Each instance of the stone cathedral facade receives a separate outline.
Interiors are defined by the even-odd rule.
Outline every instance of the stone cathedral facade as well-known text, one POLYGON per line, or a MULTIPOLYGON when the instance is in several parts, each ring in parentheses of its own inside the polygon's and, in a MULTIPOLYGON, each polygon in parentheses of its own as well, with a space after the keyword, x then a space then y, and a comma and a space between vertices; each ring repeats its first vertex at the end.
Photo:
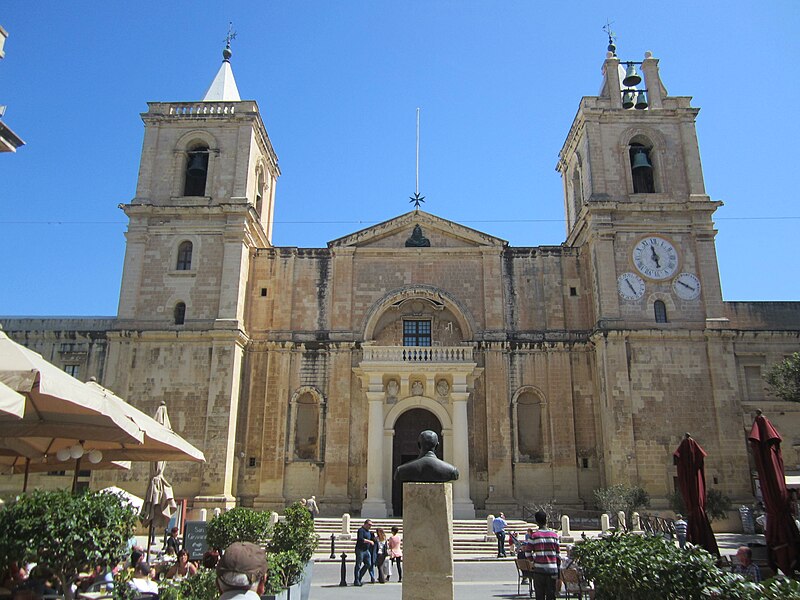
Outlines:
MULTIPOLYGON (((402 497, 392 478, 393 468, 416 455, 416 438, 423 428, 440 433, 442 458, 456 465, 462 476, 454 485, 455 517, 469 517, 553 500, 562 506, 591 507, 595 488, 618 483, 642 484, 659 508, 675 487, 672 454, 687 430, 707 449, 707 482, 738 501, 752 501, 753 487, 745 434, 758 407, 783 431, 786 467, 797 468, 800 433, 800 407, 777 401, 764 391, 763 371, 800 347, 800 303, 724 302, 716 256, 714 212, 720 205, 705 190, 691 98, 668 95, 652 55, 635 64, 643 74, 642 93, 624 90, 625 63, 609 52, 600 96, 583 97, 556 164, 563 181, 567 236, 560 246, 513 247, 498 237, 416 210, 333 241, 323 248, 275 247, 271 243, 279 164, 256 101, 240 101, 228 58, 202 102, 148 103, 136 196, 121 208, 130 219, 118 315, 108 319, 1 319, 7 333, 84 380, 92 376, 147 413, 166 400, 174 429, 206 453, 205 465, 168 465, 175 491, 195 508, 239 505, 275 509, 300 497, 316 494, 324 514, 355 513, 376 517, 402 513, 402 497)), ((94 472, 93 485, 115 483, 141 495, 146 487, 146 464, 127 472, 94 472)), ((40 474, 38 485, 52 485, 60 478, 40 474)), ((19 490, 19 481, 8 476, 1 486, 19 490)))

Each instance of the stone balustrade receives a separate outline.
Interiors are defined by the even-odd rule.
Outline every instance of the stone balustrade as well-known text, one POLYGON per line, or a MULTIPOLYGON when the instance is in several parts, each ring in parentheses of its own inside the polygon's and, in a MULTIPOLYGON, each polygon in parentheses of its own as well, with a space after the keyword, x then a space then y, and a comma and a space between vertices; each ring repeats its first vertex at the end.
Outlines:
POLYGON ((370 362, 428 363, 464 363, 473 362, 473 348, 469 346, 441 346, 435 347, 413 346, 364 346, 363 351, 363 362, 370 362))
POLYGON ((239 113, 257 112, 257 107, 254 101, 241 101, 237 102, 227 101, 217 102, 178 102, 164 103, 154 102, 148 103, 148 115, 168 115, 174 117, 196 118, 201 117, 229 117, 239 113))

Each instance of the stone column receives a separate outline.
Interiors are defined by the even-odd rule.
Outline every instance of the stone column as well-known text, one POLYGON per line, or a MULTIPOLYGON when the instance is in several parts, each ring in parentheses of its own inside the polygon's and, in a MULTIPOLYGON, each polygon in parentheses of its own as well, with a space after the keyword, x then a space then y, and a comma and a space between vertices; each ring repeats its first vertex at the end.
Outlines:
POLYGON ((384 392, 370 391, 366 393, 369 405, 368 434, 367 469, 367 497, 362 505, 362 518, 387 518, 386 502, 383 496, 384 464, 384 430, 383 423, 384 419, 383 406, 384 392))
POLYGON ((402 587, 402 600, 454 600, 453 567, 453 551, 452 547, 453 525, 452 483, 403 483, 404 502, 403 529, 405 551, 403 561, 404 579, 402 587))
POLYGON ((452 392, 451 396, 453 403, 453 465, 459 470, 459 479, 453 482, 453 509, 455 518, 464 519, 475 519, 475 512, 474 505, 470 498, 469 444, 468 432, 467 401, 469 394, 464 392, 452 392))

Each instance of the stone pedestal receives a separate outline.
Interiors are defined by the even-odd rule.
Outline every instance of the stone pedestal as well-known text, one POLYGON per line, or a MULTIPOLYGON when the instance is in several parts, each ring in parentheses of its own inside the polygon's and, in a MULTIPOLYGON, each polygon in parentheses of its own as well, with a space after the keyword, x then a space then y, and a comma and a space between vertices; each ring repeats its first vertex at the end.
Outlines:
POLYGON ((453 535, 453 502, 452 483, 403 483, 403 490, 403 591, 402 596, 403 600, 454 600, 452 539, 453 535))

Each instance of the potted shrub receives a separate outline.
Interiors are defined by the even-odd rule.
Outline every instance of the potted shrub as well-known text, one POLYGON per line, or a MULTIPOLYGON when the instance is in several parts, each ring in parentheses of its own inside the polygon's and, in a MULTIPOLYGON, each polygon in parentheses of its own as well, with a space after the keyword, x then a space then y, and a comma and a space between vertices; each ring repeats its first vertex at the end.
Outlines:
POLYGON ((5 566, 11 561, 36 562, 40 570, 52 572, 63 591, 65 600, 73 599, 72 584, 76 581, 80 572, 103 559, 114 565, 127 555, 127 542, 133 534, 137 516, 120 496, 101 492, 87 492, 77 495, 64 490, 45 491, 37 490, 27 494, 22 494, 0 511, 0 559, 5 566))
POLYGON ((301 600, 301 587, 300 583, 303 578, 305 564, 294 550, 284 550, 268 554, 268 570, 269 574, 264 594, 261 600, 301 600))
POLYGON ((213 517, 208 525, 206 539, 210 547, 221 551, 235 542, 251 542, 257 544, 264 545, 269 538, 271 529, 269 512, 262 512, 242 507, 237 507, 213 517))
POLYGON ((287 579, 295 583, 302 581, 301 592, 301 600, 308 600, 313 568, 312 557, 318 543, 318 538, 314 530, 314 524, 309 511, 297 501, 285 509, 284 518, 275 524, 272 537, 268 545, 269 553, 279 555, 274 558, 282 571, 282 576, 292 575, 287 579), (301 573, 295 578, 292 566, 293 558, 287 553, 293 553, 303 566, 301 573))

